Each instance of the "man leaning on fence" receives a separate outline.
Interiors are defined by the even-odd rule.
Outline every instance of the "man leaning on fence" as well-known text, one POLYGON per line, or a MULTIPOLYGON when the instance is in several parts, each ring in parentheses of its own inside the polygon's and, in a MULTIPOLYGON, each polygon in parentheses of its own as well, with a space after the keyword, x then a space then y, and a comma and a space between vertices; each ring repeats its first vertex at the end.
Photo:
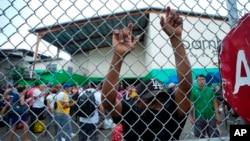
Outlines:
POLYGON ((187 118, 187 113, 190 108, 190 103, 189 98, 191 90, 192 81, 191 68, 182 40, 182 33, 183 21, 179 14, 167 7, 165 15, 161 17, 160 24, 163 30, 169 37, 172 47, 174 53, 175 61, 179 83, 174 95, 174 99, 170 102, 167 102, 169 97, 165 88, 159 81, 153 79, 140 82, 137 86, 137 91, 138 97, 136 104, 130 105, 126 102, 123 101, 119 102, 116 98, 119 81, 119 76, 124 58, 133 50, 134 50, 139 39, 138 35, 132 41, 132 32, 133 24, 130 23, 127 27, 120 30, 114 30, 112 42, 114 47, 114 52, 110 68, 104 82, 102 91, 103 95, 104 107, 111 112, 113 118, 116 122, 120 122, 123 126, 123 131, 124 140, 128 141, 135 140, 142 140, 146 141, 159 140, 178 140, 187 118))

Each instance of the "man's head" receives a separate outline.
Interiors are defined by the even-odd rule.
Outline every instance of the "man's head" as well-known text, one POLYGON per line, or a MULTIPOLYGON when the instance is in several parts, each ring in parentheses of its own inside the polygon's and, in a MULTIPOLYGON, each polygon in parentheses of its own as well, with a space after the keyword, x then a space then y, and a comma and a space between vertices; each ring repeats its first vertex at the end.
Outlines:
POLYGON ((65 91, 70 92, 71 91, 72 85, 69 83, 67 82, 63 84, 63 88, 65 91))
POLYGON ((62 86, 59 84, 58 83, 55 87, 59 93, 60 89, 61 91, 62 86))
POLYGON ((199 74, 201 75, 196 76, 197 83, 200 88, 204 88, 206 83, 206 80, 204 75, 203 74, 199 74))
POLYGON ((47 88, 47 85, 46 84, 42 84, 40 85, 39 86, 40 90, 43 91, 47 88))
POLYGON ((33 85, 33 87, 39 87, 39 83, 37 82, 36 81, 33 85))
POLYGON ((149 103, 153 103, 157 101, 158 102, 164 103, 168 100, 167 99, 169 96, 167 92, 167 90, 163 84, 159 81, 155 79, 148 79, 150 80, 141 81, 137 86, 137 91, 138 97, 142 100, 147 104, 149 103))

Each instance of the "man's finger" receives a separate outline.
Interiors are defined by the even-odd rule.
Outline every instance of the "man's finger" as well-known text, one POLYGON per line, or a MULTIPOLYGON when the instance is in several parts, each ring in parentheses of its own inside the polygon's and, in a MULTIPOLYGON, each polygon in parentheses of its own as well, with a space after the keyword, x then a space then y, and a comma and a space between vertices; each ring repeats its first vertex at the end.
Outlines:
POLYGON ((168 5, 166 8, 166 14, 165 17, 166 15, 165 19, 166 18, 169 16, 171 9, 168 5))
POLYGON ((132 22, 131 24, 130 22, 127 27, 130 33, 131 34, 132 34, 133 26, 132 22))
POLYGON ((134 38, 133 43, 135 46, 138 42, 141 36, 142 35, 138 35, 134 38))
POLYGON ((183 30, 183 19, 180 17, 179 17, 176 22, 175 27, 180 26, 181 26, 183 30))
POLYGON ((118 41, 122 43, 124 42, 124 37, 123 30, 119 30, 118 41))

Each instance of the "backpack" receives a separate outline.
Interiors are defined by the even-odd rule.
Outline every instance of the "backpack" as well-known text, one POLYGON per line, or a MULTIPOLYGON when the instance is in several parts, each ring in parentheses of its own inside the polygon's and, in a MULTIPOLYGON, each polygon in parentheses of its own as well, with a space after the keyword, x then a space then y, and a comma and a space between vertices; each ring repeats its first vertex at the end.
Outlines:
POLYGON ((28 108, 28 105, 24 104, 25 105, 21 105, 20 100, 21 100, 21 96, 17 93, 16 92, 11 90, 8 94, 12 96, 11 104, 11 108, 12 112, 11 110, 12 113, 10 114, 21 115, 27 112, 28 108))
POLYGON ((78 109, 77 114, 79 117, 83 117, 88 118, 94 115, 94 113, 97 108, 95 101, 95 98, 94 93, 96 93, 96 90, 92 89, 87 89, 83 91, 79 96, 77 102, 79 108, 78 109))

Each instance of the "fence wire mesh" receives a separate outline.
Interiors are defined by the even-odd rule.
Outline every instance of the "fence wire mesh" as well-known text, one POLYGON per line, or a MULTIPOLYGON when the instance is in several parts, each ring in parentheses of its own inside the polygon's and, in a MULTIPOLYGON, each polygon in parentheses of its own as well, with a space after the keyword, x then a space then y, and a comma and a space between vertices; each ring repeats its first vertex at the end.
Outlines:
MULTIPOLYGON (((168 87, 174 84, 178 85, 174 55, 168 38, 161 29, 159 18, 165 14, 165 7, 169 6, 178 12, 183 19, 183 42, 192 68, 193 86, 197 85, 196 76, 204 73, 207 85, 215 89, 219 105, 218 111, 221 121, 218 126, 221 133, 220 138, 229 137, 229 125, 243 123, 240 117, 228 105, 222 94, 220 74, 218 67, 218 49, 221 42, 240 17, 249 12, 250 6, 249 1, 245 0, 238 1, 232 0, 205 0, 201 1, 193 0, 185 1, 181 0, 169 1, 161 0, 155 1, 133 0, 102 0, 78 0, 74 1, 66 0, 40 0, 36 1, 18 0, 1 0, 0 5, 0 68, 1 100, 1 121, 0 140, 12 140, 11 136, 19 140, 26 137, 26 132, 31 140, 56 140, 56 130, 53 126, 60 123, 55 117, 47 114, 54 111, 47 103, 46 99, 53 93, 57 95, 67 83, 71 85, 70 98, 77 100, 77 94, 91 85, 99 88, 107 75, 113 54, 112 36, 114 29, 119 29, 126 27, 129 23, 133 23, 132 38, 141 35, 137 48, 128 55, 124 61, 120 75, 121 84, 127 85, 132 89, 136 89, 136 85, 143 80, 155 78, 168 87), (14 99, 8 90, 15 92, 15 87, 20 97, 24 96, 25 103, 29 104, 27 111, 17 115, 17 119, 13 115, 14 99), (47 96, 36 95, 41 102, 32 106, 28 93, 23 88, 31 89, 37 82, 41 92, 45 92, 47 96), (14 131, 12 121, 18 121, 18 117, 28 122, 25 129, 26 124, 19 124, 14 131), (44 125, 40 127, 37 121, 44 125)), ((100 119, 95 125, 99 140, 111 140, 113 134, 119 123, 115 124, 109 112, 105 110, 99 115, 100 119)), ((80 109, 76 106, 71 106, 68 120, 59 120, 65 123, 70 122, 72 130, 66 130, 72 132, 71 140, 79 140, 79 134, 84 126, 80 125, 77 113, 80 109)), ((194 132, 195 125, 190 122, 189 114, 186 114, 187 120, 181 130, 180 140, 190 140, 195 139, 194 132)), ((60 133, 65 131, 57 129, 60 133)), ((67 128, 63 126, 59 128, 67 128)))

